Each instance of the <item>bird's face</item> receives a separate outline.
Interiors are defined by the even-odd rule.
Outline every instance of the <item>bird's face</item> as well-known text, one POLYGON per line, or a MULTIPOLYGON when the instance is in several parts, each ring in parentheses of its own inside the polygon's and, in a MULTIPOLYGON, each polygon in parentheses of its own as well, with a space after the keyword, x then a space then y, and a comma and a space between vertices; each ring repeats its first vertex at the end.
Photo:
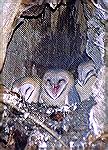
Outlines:
POLYGON ((69 74, 65 71, 51 71, 47 72, 44 76, 43 81, 44 88, 46 93, 53 99, 57 99, 66 89, 69 82, 70 76, 69 78, 69 74))

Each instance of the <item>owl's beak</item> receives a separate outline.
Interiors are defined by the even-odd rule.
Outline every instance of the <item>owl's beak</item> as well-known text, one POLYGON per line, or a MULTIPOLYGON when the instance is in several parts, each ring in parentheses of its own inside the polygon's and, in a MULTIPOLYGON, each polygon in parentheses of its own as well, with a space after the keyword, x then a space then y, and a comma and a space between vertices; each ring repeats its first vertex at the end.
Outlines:
POLYGON ((52 93, 55 95, 57 95, 58 91, 59 91, 60 85, 58 84, 53 84, 52 87, 52 93))

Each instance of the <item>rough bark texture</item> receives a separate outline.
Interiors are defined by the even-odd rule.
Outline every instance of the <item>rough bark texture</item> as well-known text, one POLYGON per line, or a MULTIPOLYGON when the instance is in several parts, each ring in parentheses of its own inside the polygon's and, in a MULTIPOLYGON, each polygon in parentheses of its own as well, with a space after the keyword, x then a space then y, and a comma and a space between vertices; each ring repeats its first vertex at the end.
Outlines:
MULTIPOLYGON (((108 13, 107 15, 106 13, 107 22, 106 20, 105 29, 105 62, 106 68, 105 72, 106 70, 105 75, 105 100, 107 105, 106 106, 106 112, 108 117, 108 13)), ((106 119, 106 124, 108 122, 108 118, 107 116, 106 119)), ((108 131, 108 128, 107 129, 108 131)))
MULTIPOLYGON (((75 71, 80 63, 89 59, 85 52, 86 51, 96 64, 96 69, 98 69, 103 63, 101 44, 104 44, 100 42, 98 46, 91 41, 97 42, 101 32, 103 32, 103 25, 100 21, 100 16, 96 17, 98 11, 93 15, 94 8, 90 4, 88 5, 78 0, 75 1, 69 0, 66 5, 60 5, 54 10, 51 9, 49 5, 44 4, 43 7, 33 7, 23 13, 21 17, 24 18, 24 22, 20 26, 15 32, 8 48, 7 53, 6 62, 2 73, 3 79, 4 84, 9 88, 11 88, 13 82, 17 79, 24 76, 33 75, 38 74, 41 78, 46 70, 51 69, 63 69, 73 71, 75 71), (87 36, 89 40, 87 44, 87 36), (87 26, 88 28, 88 36, 87 33, 87 26), (27 19, 27 15, 29 16, 27 19), (33 12, 30 11, 33 10, 33 12)), ((97 88, 98 93, 96 98, 97 102, 99 102, 96 108, 94 108, 95 112, 96 123, 100 126, 101 123, 107 124, 108 122, 107 112, 108 108, 107 104, 108 98, 108 80, 108 60, 107 62, 108 56, 108 47, 107 22, 106 24, 106 33, 105 37, 106 39, 105 43, 106 51, 106 58, 105 56, 106 64, 106 80, 104 79, 104 75, 98 75, 97 88), (106 89, 105 94, 106 92, 105 101, 103 97, 104 92, 104 88, 106 89), (106 82, 105 88, 104 83, 98 84, 102 80, 106 82)), ((3 45, 7 46, 7 42, 3 45)), ((105 126, 105 130, 107 130, 107 126, 105 126)), ((6 47, 2 49, 6 50, 6 47)), ((104 71, 101 72, 104 73, 104 71)))
POLYGON ((0 20, 0 35, 1 33, 0 38, 0 71, 3 66, 4 61, 6 53, 6 50, 9 39, 9 34, 10 34, 12 30, 12 26, 13 22, 19 11, 21 7, 21 0, 5 0, 7 1, 2 1, 0 4, 2 5, 0 13, 1 22, 0 20))

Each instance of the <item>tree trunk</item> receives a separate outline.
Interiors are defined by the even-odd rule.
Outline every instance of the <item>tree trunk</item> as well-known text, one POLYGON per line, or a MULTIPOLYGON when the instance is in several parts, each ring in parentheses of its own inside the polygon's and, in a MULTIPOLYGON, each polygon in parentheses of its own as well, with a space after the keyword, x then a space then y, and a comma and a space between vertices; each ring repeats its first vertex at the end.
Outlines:
POLYGON ((12 31, 13 28, 12 27, 13 23, 15 19, 15 18, 21 10, 22 9, 21 6, 22 8, 21 4, 21 0, 3 0, 5 1, 1 2, 2 8, 1 6, 0 18, 1 22, 0 23, 0 70, 2 69, 6 54, 6 49, 9 41, 10 35, 12 31))

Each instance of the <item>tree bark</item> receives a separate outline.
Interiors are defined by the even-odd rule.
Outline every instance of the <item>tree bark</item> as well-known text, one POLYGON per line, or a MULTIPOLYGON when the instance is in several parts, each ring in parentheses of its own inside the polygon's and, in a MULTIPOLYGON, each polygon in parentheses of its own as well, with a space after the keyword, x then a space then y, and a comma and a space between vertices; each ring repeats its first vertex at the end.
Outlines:
POLYGON ((12 32, 12 26, 16 16, 19 14, 17 13, 20 13, 23 7, 21 4, 21 0, 3 0, 5 1, 1 2, 2 6, 0 14, 0 21, 1 19, 0 24, 0 71, 1 71, 3 66, 6 55, 6 50, 9 40, 10 33, 12 32))

